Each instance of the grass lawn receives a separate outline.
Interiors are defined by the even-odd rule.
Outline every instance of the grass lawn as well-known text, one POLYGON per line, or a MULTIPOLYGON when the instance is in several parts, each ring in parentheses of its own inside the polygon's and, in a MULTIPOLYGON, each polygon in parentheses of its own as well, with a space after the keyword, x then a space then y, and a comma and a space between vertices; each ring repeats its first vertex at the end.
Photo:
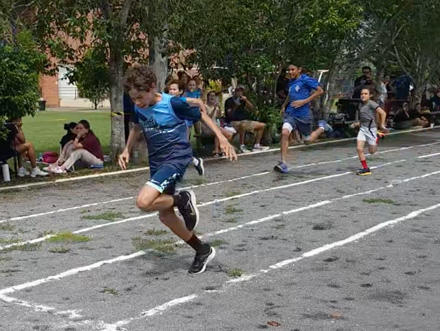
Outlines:
POLYGON ((49 151, 54 151, 59 153, 60 145, 59 143, 62 137, 66 132, 64 129, 64 123, 72 122, 77 122, 83 119, 89 121, 91 128, 99 139, 103 149, 104 154, 108 154, 110 142, 110 126, 111 128, 110 112, 99 112, 71 111, 67 112, 53 111, 43 111, 38 113, 33 117, 28 116, 23 118, 23 130, 27 140, 33 142, 38 155, 40 152, 49 151))

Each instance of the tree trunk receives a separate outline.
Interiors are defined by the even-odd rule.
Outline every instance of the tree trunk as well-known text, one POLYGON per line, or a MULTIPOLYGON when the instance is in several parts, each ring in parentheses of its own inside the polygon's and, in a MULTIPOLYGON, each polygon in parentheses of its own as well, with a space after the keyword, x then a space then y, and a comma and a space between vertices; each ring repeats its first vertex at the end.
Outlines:
POLYGON ((150 44, 149 62, 157 78, 157 90, 160 92, 164 90, 168 71, 168 62, 167 49, 168 43, 167 32, 167 28, 164 28, 163 31, 162 36, 154 38, 150 44))
POLYGON ((124 117, 123 102, 123 58, 120 52, 111 48, 110 51, 109 72, 110 76, 110 90, 109 88, 111 111, 111 158, 112 162, 116 162, 118 154, 121 153, 125 145, 124 117))

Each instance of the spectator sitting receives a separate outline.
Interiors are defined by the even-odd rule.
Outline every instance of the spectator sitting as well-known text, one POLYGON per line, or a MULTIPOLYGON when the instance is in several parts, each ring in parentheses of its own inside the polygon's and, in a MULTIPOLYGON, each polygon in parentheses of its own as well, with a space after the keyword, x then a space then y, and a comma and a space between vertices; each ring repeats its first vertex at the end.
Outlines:
POLYGON ((409 105, 406 101, 402 106, 396 113, 393 118, 394 124, 394 129, 401 130, 408 129, 415 126, 429 126, 429 123, 423 115, 417 111, 410 112, 409 105))
POLYGON ((74 122, 64 124, 64 129, 68 131, 66 135, 63 136, 60 142, 61 148, 61 152, 58 158, 55 162, 46 167, 42 169, 46 171, 50 171, 57 166, 62 165, 75 149, 74 146, 74 141, 77 136, 78 130, 78 124, 74 122))
POLYGON ((43 171, 38 168, 36 161, 36 155, 34 146, 32 142, 27 141, 23 132, 22 127, 23 123, 21 118, 9 120, 8 130, 9 128, 10 134, 9 132, 10 137, 15 137, 12 139, 13 143, 12 147, 18 154, 18 165, 19 167, 17 175, 20 177, 23 177, 29 175, 33 178, 40 176, 46 176, 49 174, 43 171), (23 161, 26 156, 31 164, 32 168, 31 172, 24 168, 23 161))
POLYGON ((77 123, 73 122, 68 123, 64 124, 64 130, 68 131, 67 132, 61 139, 60 143, 61 147, 61 149, 63 149, 67 143, 74 140, 76 136, 76 132, 75 129, 77 125, 77 123))
POLYGON ((435 91, 434 95, 431 99, 430 97, 430 102, 432 111, 440 111, 440 90, 436 90, 438 91, 435 91))
POLYGON ((265 123, 249 120, 249 113, 247 109, 253 111, 255 108, 253 104, 244 96, 245 89, 243 85, 238 85, 234 91, 234 95, 225 101, 225 109, 226 119, 239 134, 240 144, 240 151, 243 153, 247 153, 251 152, 245 147, 245 132, 258 132, 254 146, 254 150, 259 151, 268 149, 268 147, 261 146, 261 141, 266 124, 265 123))
MULTIPOLYGON (((215 91, 210 91, 207 95, 207 104, 205 104, 206 113, 219 127, 223 135, 229 140, 230 142, 232 138, 235 130, 231 131, 232 128, 227 128, 221 127, 220 122, 221 111, 217 100, 215 91)), ((201 128, 202 136, 211 137, 215 137, 214 143, 214 147, 213 156, 218 157, 224 156, 224 152, 221 152, 218 139, 210 128, 203 123, 202 124, 201 128)))
POLYGON ((62 165, 48 168, 50 171, 56 173, 65 173, 74 165, 76 161, 80 160, 88 166, 94 165, 99 166, 103 166, 103 155, 101 145, 98 139, 90 128, 89 122, 85 120, 82 120, 77 123, 76 129, 77 135, 73 142, 73 150, 66 160, 62 165))

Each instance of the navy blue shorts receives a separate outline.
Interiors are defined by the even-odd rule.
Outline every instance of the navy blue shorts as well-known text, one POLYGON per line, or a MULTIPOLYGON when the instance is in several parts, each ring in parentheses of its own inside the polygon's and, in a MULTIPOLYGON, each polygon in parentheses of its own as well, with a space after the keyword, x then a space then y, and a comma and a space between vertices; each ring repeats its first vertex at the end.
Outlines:
POLYGON ((311 120, 307 118, 308 119, 300 119, 292 116, 286 113, 284 114, 283 125, 283 129, 288 129, 290 133, 294 130, 298 130, 302 136, 305 141, 310 140, 311 136, 312 129, 311 128, 311 120))
POLYGON ((156 169, 151 169, 151 179, 145 184, 154 188, 161 193, 172 195, 175 193, 177 183, 180 182, 184 174, 189 163, 182 162, 171 162, 165 163, 156 169))

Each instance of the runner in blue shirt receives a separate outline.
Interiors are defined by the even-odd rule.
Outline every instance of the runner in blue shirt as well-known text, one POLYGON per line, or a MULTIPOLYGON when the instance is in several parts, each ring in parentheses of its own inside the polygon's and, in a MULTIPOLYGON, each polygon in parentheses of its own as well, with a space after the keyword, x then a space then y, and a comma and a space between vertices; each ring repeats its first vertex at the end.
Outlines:
POLYGON ((306 75, 301 73, 302 68, 292 64, 288 65, 288 71, 291 78, 288 84, 289 90, 287 98, 282 106, 281 113, 283 116, 283 121, 281 145, 281 160, 274 168, 275 171, 282 173, 288 173, 288 167, 286 161, 289 143, 289 136, 293 130, 298 130, 303 137, 305 144, 313 143, 323 132, 331 132, 332 128, 324 121, 319 121, 318 129, 312 132, 312 119, 310 109, 310 102, 324 94, 324 91, 316 80, 306 75))
POLYGON ((209 117, 196 108, 192 108, 185 102, 168 94, 156 92, 157 78, 151 69, 146 66, 134 66, 128 69, 125 79, 124 88, 135 104, 134 125, 130 131, 127 144, 119 158, 119 166, 125 170, 130 157, 130 151, 139 133, 143 131, 148 146, 151 179, 143 187, 136 198, 137 205, 141 210, 149 212, 158 211, 160 220, 176 234, 196 251, 195 258, 189 270, 190 273, 196 274, 204 272, 207 264, 215 255, 215 250, 207 243, 203 243, 193 232, 199 220, 199 214, 196 204, 195 192, 183 190, 175 194, 175 185, 183 176, 187 166, 192 162, 192 150, 188 137, 185 119, 197 121, 201 118, 213 131, 219 140, 223 151, 232 160, 237 158, 234 149, 209 117), (177 207, 182 216, 183 220, 175 214, 173 207, 177 207))

